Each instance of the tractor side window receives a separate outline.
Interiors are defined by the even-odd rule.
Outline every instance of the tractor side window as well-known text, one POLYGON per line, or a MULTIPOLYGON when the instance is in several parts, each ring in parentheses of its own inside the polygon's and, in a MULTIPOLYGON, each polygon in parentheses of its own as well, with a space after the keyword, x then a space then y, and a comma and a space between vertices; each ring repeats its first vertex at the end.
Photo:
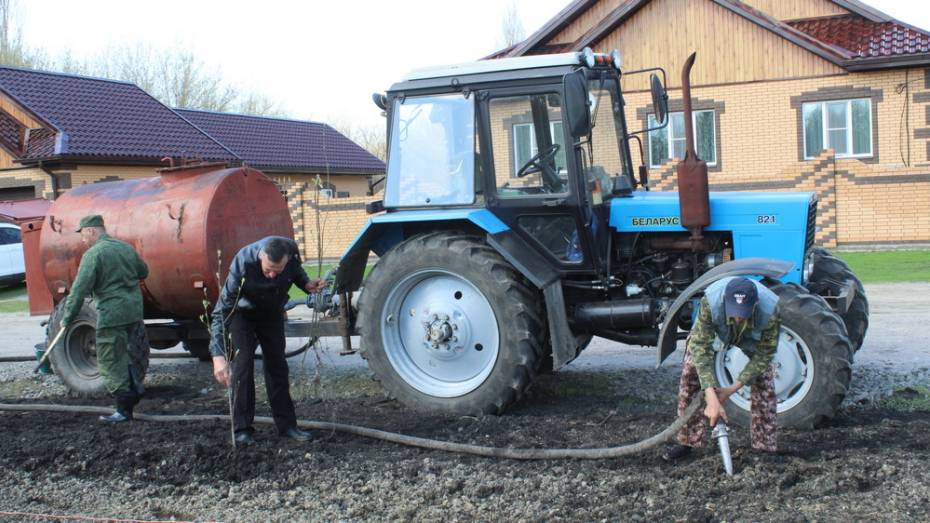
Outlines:
POLYGON ((589 180, 596 177, 593 173, 603 172, 610 176, 616 176, 624 173, 624 162, 621 153, 623 146, 622 141, 623 133, 616 115, 623 110, 615 82, 603 82, 596 80, 592 80, 589 87, 593 126, 591 138, 594 152, 593 165, 586 166, 589 180))
POLYGON ((389 160, 384 204, 389 207, 451 205, 471 205, 475 199, 475 127, 474 96, 466 97, 460 94, 412 97, 395 100, 389 150, 389 160))
POLYGON ((538 195, 565 194, 568 190, 567 151, 563 129, 560 98, 558 94, 542 94, 493 98, 489 103, 493 160, 498 197, 502 198, 538 195))

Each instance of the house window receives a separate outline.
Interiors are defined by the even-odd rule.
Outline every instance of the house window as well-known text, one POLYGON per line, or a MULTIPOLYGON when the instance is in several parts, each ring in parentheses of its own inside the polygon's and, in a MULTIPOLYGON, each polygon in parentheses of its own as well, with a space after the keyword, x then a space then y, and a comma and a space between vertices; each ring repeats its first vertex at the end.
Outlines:
MULTIPOLYGON (((684 158, 686 149, 685 129, 683 112, 668 113, 669 123, 665 128, 649 132, 649 144, 650 166, 657 168, 672 158, 684 158)), ((699 157, 710 166, 716 165, 716 141, 715 118, 714 110, 702 110, 692 112, 696 151, 699 157)), ((657 125, 654 115, 650 114, 648 118, 648 126, 652 127, 657 125)))
POLYGON ((867 99, 846 100, 806 103, 802 105, 804 152, 804 159, 812 159, 824 149, 833 149, 837 157, 872 157, 872 133, 871 100, 867 99))
MULTIPOLYGON (((514 155, 514 176, 523 165, 538 152, 534 128, 532 123, 525 123, 523 124, 513 124, 513 131, 514 155)), ((550 130, 553 144, 565 144, 562 121, 557 120, 550 122, 550 130)), ((561 174, 566 172, 566 152, 563 146, 557 153, 555 159, 557 168, 561 174)))

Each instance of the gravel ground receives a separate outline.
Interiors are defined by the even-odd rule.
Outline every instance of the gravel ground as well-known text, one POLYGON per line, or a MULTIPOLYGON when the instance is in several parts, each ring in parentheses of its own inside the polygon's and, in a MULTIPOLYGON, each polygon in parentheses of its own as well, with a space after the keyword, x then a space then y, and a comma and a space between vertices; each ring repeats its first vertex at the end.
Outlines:
MULTIPOLYGON (((0 412, 0 521, 44 520, 33 516, 2 516, 12 512, 110 518, 246 521, 358 520, 528 521, 553 520, 805 521, 810 520, 917 521, 930 519, 927 437, 930 427, 930 350, 912 328, 929 322, 930 284, 869 286, 873 326, 854 366, 853 386, 839 416, 814 431, 780 430, 781 461, 749 453, 747 430, 734 428, 733 445, 737 476, 726 478, 713 445, 680 466, 668 466, 653 452, 619 460, 526 462, 488 459, 415 449, 339 433, 317 433, 314 443, 302 444, 276 438, 268 426, 259 429, 257 446, 232 453, 228 443, 228 425, 216 422, 157 423, 139 422, 124 427, 102 427, 89 415, 0 412)), ((292 389, 300 418, 356 424, 431 438, 486 445, 521 447, 600 447, 632 442, 657 432, 672 421, 680 355, 656 371, 653 350, 596 343, 564 372, 541 378, 527 399, 503 416, 476 418, 416 414, 385 398, 356 356, 338 357, 336 344, 292 360, 292 389)), ((139 409, 148 413, 217 413, 225 411, 225 394, 211 383, 210 365, 190 360, 156 360, 147 379, 148 392, 139 409)), ((0 364, 0 402, 89 403, 71 398, 55 376, 32 376, 32 363, 0 364)), ((258 392, 259 414, 267 412, 263 391, 258 392)))

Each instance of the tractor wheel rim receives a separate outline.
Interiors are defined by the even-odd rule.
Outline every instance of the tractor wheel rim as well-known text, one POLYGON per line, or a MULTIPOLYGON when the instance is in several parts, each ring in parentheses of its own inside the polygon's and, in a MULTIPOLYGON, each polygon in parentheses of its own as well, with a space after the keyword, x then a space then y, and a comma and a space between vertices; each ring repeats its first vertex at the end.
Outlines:
POLYGON ((73 371, 82 378, 88 380, 93 380, 99 377, 99 371, 95 343, 95 326, 86 322, 78 322, 73 327, 69 327, 69 331, 62 342, 63 346, 58 349, 63 349, 68 363, 73 371))
POLYGON ((389 292, 381 317, 382 342, 388 359, 396 372, 410 386, 427 395, 446 398, 462 396, 477 389, 491 374, 499 354, 499 331, 496 316, 489 300, 475 285, 457 274, 441 269, 426 269, 409 274, 389 292))
MULTIPOLYGON (((810 392, 814 379, 814 364, 812 352, 804 340, 792 329, 782 326, 775 355, 773 359, 775 390, 778 403, 777 411, 781 413, 797 406, 810 392)), ((734 346, 725 351, 717 351, 715 359, 715 373, 722 388, 733 384, 749 359, 738 347, 734 346)), ((744 386, 736 393, 729 397, 738 408, 749 411, 751 407, 750 386, 744 386)), ((714 342, 720 344, 719 338, 714 342)))

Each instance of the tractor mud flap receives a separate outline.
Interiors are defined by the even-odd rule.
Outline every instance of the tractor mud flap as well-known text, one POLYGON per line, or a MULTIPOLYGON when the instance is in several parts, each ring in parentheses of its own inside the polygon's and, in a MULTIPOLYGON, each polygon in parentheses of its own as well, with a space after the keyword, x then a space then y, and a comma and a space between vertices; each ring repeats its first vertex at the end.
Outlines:
POLYGON ((848 312, 857 294, 857 288, 854 280, 846 279, 843 283, 839 293, 835 296, 828 296, 821 295, 830 306, 832 310, 841 316, 845 316, 848 312))
POLYGON ((546 286, 543 290, 546 304, 547 315, 551 338, 553 366, 554 372, 575 358, 577 351, 577 344, 569 326, 566 315, 566 310, 561 283, 557 281, 546 286))
POLYGON ((718 266, 704 274, 685 289, 664 313, 662 326, 659 333, 657 360, 657 368, 675 350, 678 338, 679 314, 686 303, 711 284, 725 277, 738 276, 758 276, 779 279, 791 270, 793 263, 780 260, 761 258, 746 258, 725 263, 718 266))

